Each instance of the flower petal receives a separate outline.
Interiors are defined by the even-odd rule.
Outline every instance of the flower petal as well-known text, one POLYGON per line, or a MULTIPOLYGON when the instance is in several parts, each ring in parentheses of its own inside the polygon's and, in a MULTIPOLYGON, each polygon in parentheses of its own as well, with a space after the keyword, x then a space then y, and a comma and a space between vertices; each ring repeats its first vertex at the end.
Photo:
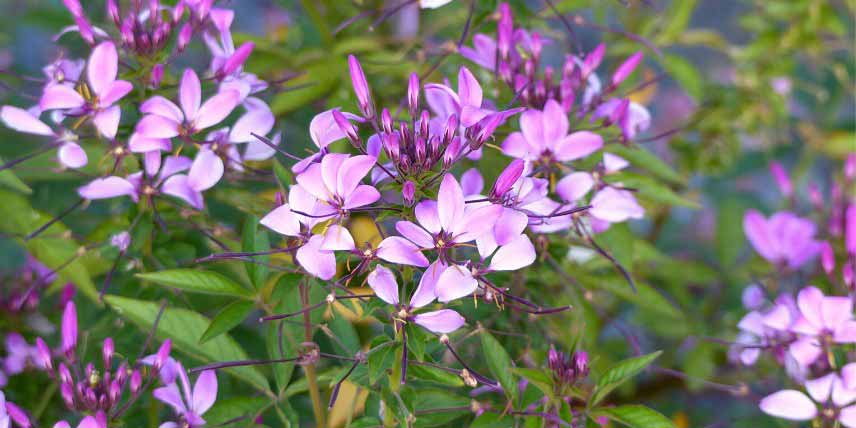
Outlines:
POLYGON ((116 78, 118 70, 118 54, 115 45, 111 42, 107 41, 100 44, 95 47, 90 55, 87 67, 87 75, 90 86, 94 93, 102 97, 112 85, 116 78))
POLYGON ((408 221, 398 221, 395 226, 397 231, 406 238, 418 246, 423 249, 429 249, 434 247, 433 236, 417 225, 408 221))
POLYGON ((564 200, 571 203, 575 202, 587 194, 594 187, 594 180, 591 174, 587 172, 574 172, 561 179, 556 185, 556 193, 564 200))
POLYGON ((583 158, 593 153, 601 148, 604 145, 603 138, 599 135, 589 131, 579 131, 571 134, 564 138, 555 145, 554 155, 558 161, 565 162, 583 158))
POLYGON ((348 210, 368 205, 373 203, 380 199, 380 193, 375 187, 368 185, 360 185, 349 194, 345 196, 344 208, 348 210))
POLYGON ((439 301, 445 303, 472 294, 478 287, 477 279, 473 278, 469 270, 459 265, 451 265, 443 271, 437 281, 435 291, 439 301))
POLYGON ((493 271, 508 271, 520 269, 531 264, 535 261, 536 257, 535 249, 528 236, 521 234, 518 238, 499 248, 491 259, 489 269, 493 271))
POLYGON ((21 132, 38 135, 49 136, 54 135, 53 131, 49 126, 27 111, 16 107, 7 105, 0 107, 0 118, 8 128, 21 132))
POLYGON ((297 251, 296 256, 298 263, 309 273, 323 280, 330 280, 336 273, 336 262, 334 253, 321 250, 321 245, 324 238, 320 235, 314 235, 297 251))
POLYGON ((792 420, 812 420, 817 414, 817 408, 814 402, 801 392, 794 390, 783 390, 768 396, 761 400, 759 406, 763 412, 776 417, 792 420))
POLYGON ((336 185, 336 193, 340 196, 347 198, 354 190, 360 182, 368 173, 375 164, 376 160, 374 157, 366 155, 360 155, 349 158, 342 163, 341 167, 338 171, 336 185))
POLYGON ((396 236, 391 236, 386 238, 378 245, 376 253, 377 257, 388 262, 398 264, 425 267, 429 265, 429 261, 415 244, 403 238, 396 236))
POLYGON ((382 265, 378 265, 367 277, 367 281, 369 285, 374 291, 377 297, 386 302, 393 305, 397 305, 399 302, 399 294, 398 285, 396 281, 395 276, 392 271, 382 265))
POLYGON ((196 415, 201 415, 207 411, 216 401, 218 384, 215 370, 206 370, 201 372, 195 383, 193 388, 191 408, 196 415))
POLYGON ((45 88, 39 103, 40 110, 66 109, 75 108, 79 108, 85 105, 86 101, 79 93, 75 91, 72 87, 60 84, 52 84, 45 88))
POLYGON ((355 243, 353 237, 347 229, 339 225, 333 224, 328 227, 324 234, 324 239, 321 246, 321 249, 327 251, 348 251, 356 249, 355 243))
POLYGON ((78 194, 82 197, 90 200, 111 198, 126 195, 132 197, 136 202, 137 198, 136 190, 133 184, 124 178, 113 176, 96 179, 78 189, 78 194))
POLYGON ((197 115, 201 102, 201 84, 197 74, 193 69, 189 68, 184 71, 180 84, 179 91, 179 99, 184 115, 187 120, 193 120, 197 115))
POLYGON ((437 201, 426 200, 421 202, 416 205, 414 210, 415 216, 420 225, 426 229, 432 234, 436 234, 440 232, 441 228, 437 206, 437 201))
POLYGON ((797 296, 797 304, 801 314, 810 324, 816 327, 822 328, 824 325, 822 306, 824 299, 823 293, 817 288, 813 286, 809 286, 802 289, 797 296))
POLYGON ((838 378, 837 374, 831 373, 819 378, 805 381, 805 387, 810 396, 815 402, 824 403, 828 400, 832 392, 833 384, 838 378))
POLYGON ((236 121, 229 135, 229 141, 235 143, 257 142, 257 140, 252 134, 263 136, 268 134, 272 130, 275 123, 275 119, 273 114, 268 108, 260 108, 248 111, 236 121))
POLYGON ((446 174, 441 183, 438 195, 437 204, 438 217, 442 229, 446 231, 453 231, 458 222, 464 214, 465 204, 464 197, 460 186, 455 178, 452 174, 446 174))
POLYGON ((287 203, 276 208, 263 217, 260 221, 261 224, 280 234, 288 236, 298 236, 300 232, 300 223, 297 216, 292 211, 287 203))
POLYGON ((112 106, 95 114, 93 121, 94 124, 99 133, 106 138, 111 139, 115 138, 118 128, 121 116, 121 110, 119 106, 112 106))
POLYGON ((188 173, 188 179, 187 184, 194 190, 198 192, 204 191, 212 187, 222 178, 224 171, 224 165, 222 159, 214 152, 210 150, 202 150, 197 155, 192 164, 188 173))
POLYGON ((553 99, 549 99, 545 104, 542 117, 544 138, 547 144, 556 144, 565 138, 568 132, 569 124, 567 115, 559 103, 553 99))
POLYGON ((167 178, 161 186, 162 193, 176 197, 183 200, 196 209, 201 210, 204 208, 204 201, 200 192, 194 190, 188 183, 188 176, 183 174, 176 174, 167 178))
POLYGON ((66 167, 76 169, 85 166, 88 160, 86 152, 76 143, 68 142, 59 147, 58 153, 58 157, 61 164, 66 167))
POLYGON ((444 309, 415 315, 413 319, 415 323, 435 333, 445 334, 453 332, 465 324, 466 320, 461 315, 455 311, 450 309, 444 309))
POLYGON ((137 124, 135 130, 143 137, 151 139, 165 139, 175 137, 179 135, 179 122, 176 122, 171 119, 158 115, 152 114, 144 116, 137 124))
POLYGON ((143 103, 140 107, 140 111, 145 114, 153 114, 167 118, 177 123, 180 123, 184 121, 184 115, 180 108, 171 101, 161 96, 153 96, 143 103))
POLYGON ((240 99, 240 94, 236 91, 232 90, 228 90, 214 95, 201 106, 193 119, 194 129, 199 130, 205 129, 218 123, 225 119, 234 109, 237 105, 240 99))
POLYGON ((823 321, 823 325, 829 330, 834 331, 843 323, 853 318, 853 303, 850 297, 825 297, 821 302, 821 314, 823 321))
POLYGON ((129 82, 123 80, 113 81, 109 87, 105 88, 105 92, 99 95, 99 106, 102 108, 113 105, 117 101, 124 97, 133 90, 133 85, 129 82))

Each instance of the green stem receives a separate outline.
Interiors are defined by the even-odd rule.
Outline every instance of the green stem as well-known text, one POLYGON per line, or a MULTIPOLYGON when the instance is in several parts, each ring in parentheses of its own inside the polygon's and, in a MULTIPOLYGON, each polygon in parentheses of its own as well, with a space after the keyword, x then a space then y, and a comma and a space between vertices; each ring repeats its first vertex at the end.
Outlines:
MULTIPOLYGON (((317 428, 326 428, 324 404, 322 402, 317 380, 317 375, 314 363, 310 363, 303 367, 305 372, 317 428)), ((307 343, 312 341, 312 332, 311 315, 309 311, 305 311, 303 315, 304 321, 304 339, 307 343)), ((304 282, 299 284, 302 303, 304 308, 308 307, 308 291, 304 282)))

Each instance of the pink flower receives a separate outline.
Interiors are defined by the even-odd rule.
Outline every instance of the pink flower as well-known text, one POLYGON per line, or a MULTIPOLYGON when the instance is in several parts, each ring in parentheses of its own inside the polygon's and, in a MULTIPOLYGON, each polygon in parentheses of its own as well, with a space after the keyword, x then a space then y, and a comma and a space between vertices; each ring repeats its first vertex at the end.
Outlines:
MULTIPOLYGON (((205 426, 205 420, 201 417, 213 405, 216 400, 218 385, 215 372, 210 370, 202 371, 191 389, 189 378, 181 363, 177 363, 177 372, 181 385, 181 392, 175 382, 169 384, 163 387, 158 388, 153 391, 153 396, 160 401, 170 406, 190 428, 205 426)), ((176 428, 181 426, 175 423, 166 423, 161 425, 161 428, 176 428)))
POLYGON ((227 117, 237 105, 241 95, 235 90, 222 91, 209 98, 205 103, 201 103, 201 84, 197 75, 192 69, 187 69, 184 73, 180 84, 179 93, 181 108, 166 98, 159 96, 152 97, 141 106, 141 112, 146 114, 137 125, 136 130, 142 137, 149 139, 166 139, 179 136, 188 137, 202 130, 217 124, 227 117))
MULTIPOLYGON (((318 147, 319 152, 308 157, 298 162, 292 167, 292 171, 298 174, 303 172, 313 163, 321 159, 322 156, 327 153, 327 146, 332 143, 346 138, 345 134, 337 124, 333 115, 333 111, 338 109, 332 109, 320 113, 314 116, 310 123, 309 130, 311 141, 318 147)), ((354 114, 346 112, 341 112, 348 120, 361 121, 362 118, 354 114)))
POLYGON ((368 243, 366 248, 361 249, 357 247, 349 231, 341 226, 334 224, 329 226, 324 234, 324 238, 321 249, 327 251, 348 251, 365 260, 370 260, 377 258, 391 263, 423 267, 427 267, 429 263, 428 259, 423 255, 419 247, 404 238, 396 236, 390 236, 385 238, 378 244, 377 248, 372 248, 368 243))
POLYGON ((17 131, 30 134, 51 137, 54 144, 60 146, 57 153, 59 162, 64 166, 70 168, 79 168, 84 166, 88 163, 88 158, 85 151, 77 144, 78 139, 76 135, 70 132, 60 130, 56 131, 40 120, 31 112, 15 107, 9 105, 0 107, 0 118, 6 126, 17 131))
POLYGON ((307 191, 320 201, 325 203, 324 207, 319 207, 318 215, 340 218, 346 216, 350 210, 372 204, 380 198, 380 194, 374 186, 359 184, 375 164, 376 157, 365 155, 352 156, 336 153, 324 156, 320 163, 312 164, 302 173, 296 177, 296 181, 307 191))
POLYGON ((116 80, 118 69, 118 55, 115 45, 108 41, 97 45, 93 50, 87 65, 87 79, 92 96, 85 98, 71 86, 62 84, 52 84, 45 88, 40 101, 40 109, 45 110, 77 110, 92 117, 93 122, 99 133, 103 136, 110 139, 115 138, 121 115, 121 110, 119 106, 114 104, 130 92, 133 88, 132 83, 122 80, 116 80))
POLYGON ((531 162, 538 166, 549 166, 554 163, 567 162, 583 158, 600 149, 603 145, 603 137, 589 131, 579 131, 569 134, 569 122, 566 114, 557 101, 550 99, 545 105, 543 111, 532 109, 528 110, 521 115, 520 122, 521 132, 515 132, 509 135, 502 145, 502 149, 507 155, 531 162))
POLYGON ((815 225, 809 220, 801 218, 790 212, 785 211, 776 213, 767 220, 757 211, 750 210, 745 214, 743 224, 745 234, 758 253, 768 261, 778 265, 784 265, 793 269, 797 269, 818 254, 821 246, 820 242, 814 240, 815 230, 815 225))
POLYGON ((435 298, 434 286, 437 279, 436 273, 430 266, 423 275, 408 304, 403 306, 399 300, 399 288, 394 273, 390 270, 382 266, 378 266, 368 276, 367 280, 369 285, 374 291, 377 297, 387 303, 395 306, 399 310, 395 315, 397 321, 404 322, 411 321, 434 333, 446 334, 455 331, 465 323, 465 319, 459 314, 453 310, 445 309, 418 314, 412 312, 431 303, 435 298))
POLYGON ((830 373, 820 378, 806 381, 805 386, 809 396, 798 390, 782 390, 768 396, 761 400, 759 406, 763 412, 773 416, 785 419, 800 421, 808 421, 819 417, 826 421, 831 422, 837 421, 847 428, 856 428, 856 405, 852 405, 856 399, 856 389, 845 387, 853 382, 851 369, 846 373, 842 371, 844 379, 835 373, 830 373))
POLYGON ((853 315, 853 302, 850 297, 826 296, 816 287, 810 286, 801 290, 796 301, 801 315, 790 329, 801 337, 789 347, 790 354, 802 365, 807 367, 823 354, 827 343, 856 343, 856 322, 853 315))

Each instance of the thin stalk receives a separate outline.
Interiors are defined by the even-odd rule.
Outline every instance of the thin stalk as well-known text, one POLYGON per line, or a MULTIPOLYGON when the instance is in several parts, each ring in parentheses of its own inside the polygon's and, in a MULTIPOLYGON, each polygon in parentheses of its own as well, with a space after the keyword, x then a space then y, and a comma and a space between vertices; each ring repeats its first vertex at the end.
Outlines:
MULTIPOLYGON (((326 428, 324 403, 322 401, 317 379, 317 375, 314 362, 303 366, 307 379, 308 388, 312 404, 316 427, 321 428, 326 428)), ((303 313, 304 335, 304 339, 307 343, 312 341, 312 333, 311 314, 308 310, 303 313)), ((308 292, 305 282, 299 283, 302 304, 305 309, 309 306, 308 299, 308 292)))

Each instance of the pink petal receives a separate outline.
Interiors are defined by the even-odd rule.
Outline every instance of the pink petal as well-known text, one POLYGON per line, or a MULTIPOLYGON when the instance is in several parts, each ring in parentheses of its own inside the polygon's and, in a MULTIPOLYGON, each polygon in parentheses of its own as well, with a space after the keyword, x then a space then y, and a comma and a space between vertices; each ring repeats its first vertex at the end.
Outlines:
POLYGON ((590 173, 584 172, 574 172, 561 179, 556 185, 556 191, 563 200, 573 203, 587 194, 594 187, 594 180, 590 173))
POLYGON ((121 80, 112 82, 112 83, 109 87, 105 88, 105 92, 99 95, 99 106, 102 108, 113 105, 117 101, 124 97, 133 90, 133 85, 129 82, 121 80))
POLYGON ((441 183, 438 195, 437 204, 438 216, 442 230, 451 231, 459 224, 456 224, 464 214, 465 204, 464 197, 460 186, 455 178, 452 174, 446 174, 441 183))
POLYGON ((144 153, 144 169, 146 174, 151 177, 155 176, 161 167, 162 161, 162 157, 160 151, 150 151, 144 153))
POLYGON ((439 301, 445 303, 472 294, 478 287, 478 283, 476 279, 472 277, 470 271, 463 267, 458 265, 451 265, 442 272, 437 280, 435 291, 439 301))
POLYGON ((373 203, 380 199, 380 192, 375 187, 368 185, 360 185, 345 197, 344 208, 348 210, 368 205, 373 203))
POLYGON ((323 177, 321 164, 316 163, 311 165, 303 172, 296 176, 296 180, 301 187, 319 200, 327 201, 333 198, 325 183, 323 177))
POLYGON ((360 155, 349 158, 343 162, 337 174, 336 189, 337 194, 344 197, 348 197, 375 164, 376 160, 374 157, 366 155, 360 155))
POLYGON ((827 329, 834 331, 843 323, 853 318, 853 303, 850 297, 825 297, 821 302, 821 314, 824 322, 823 324, 827 329))
POLYGON ((324 234, 324 239, 321 246, 321 249, 327 251, 350 251, 356 249, 355 243, 353 237, 347 229, 339 225, 333 224, 328 227, 324 234))
POLYGON ((437 207, 437 203, 438 202, 427 200, 416 205, 414 210, 415 216, 420 225, 426 229, 432 234, 436 234, 440 232, 442 228, 440 224, 439 216, 437 207))
POLYGON ((463 194, 468 197, 470 196, 479 195, 482 191, 484 187, 484 181, 478 169, 474 168, 470 168, 462 174, 460 183, 461 185, 463 194))
POLYGON ((215 95, 205 102, 199 109, 192 121, 196 130, 201 130, 217 124, 226 118, 234 109, 237 105, 240 99, 240 94, 236 91, 232 90, 228 90, 215 95))
POLYGON ((154 139, 165 139, 174 137, 179 135, 179 123, 165 117, 152 114, 144 116, 138 123, 135 131, 145 138, 154 139))
POLYGON ((192 160, 184 156, 167 156, 165 159, 164 164, 160 172, 160 179, 163 179, 177 173, 188 170, 192 164, 192 160))
POLYGON ((843 366, 841 370, 841 377, 845 388, 856 390, 856 363, 850 363, 843 366))
POLYGON ((222 159, 214 152, 210 150, 203 150, 198 153, 189 170, 187 184, 194 190, 198 192, 204 191, 212 187, 222 178, 224 171, 224 165, 222 159))
POLYGON ((296 215, 291 210, 288 204, 285 204, 278 207, 266 215, 260 220, 260 224, 280 234, 288 236, 298 236, 300 232, 300 223, 296 215))
POLYGON ((466 209, 462 218, 452 225, 453 240, 457 243, 463 243, 472 241, 483 234, 491 230, 504 209, 501 205, 491 205, 466 209))
MULTIPOLYGON (((318 114, 311 120, 309 128, 311 138, 315 145, 322 149, 331 143, 346 138, 345 134, 336 123, 332 113, 333 109, 318 114)), ((360 120, 360 118, 352 113, 342 112, 343 115, 350 120, 360 120)))
POLYGON ((172 383, 164 387, 158 388, 153 391, 153 396, 158 400, 172 407, 177 413, 182 414, 188 411, 186 407, 176 383, 172 383))
POLYGON ((824 326, 824 322, 822 313, 822 306, 824 299, 824 295, 820 290, 813 286, 809 286, 802 289, 797 296, 797 305, 803 317, 814 326, 820 328, 824 326))
POLYGON ((644 209, 637 202, 631 191, 620 190, 610 187, 606 187, 595 195, 591 201, 592 208, 588 211, 591 215, 599 219, 613 223, 620 222, 633 218, 642 218, 644 215, 644 209))
POLYGON ((46 87, 40 100, 39 106, 41 110, 80 108, 85 105, 86 101, 82 96, 72 88, 68 86, 59 84, 53 84, 46 87))
POLYGON ((422 275, 419 283, 410 300, 409 305, 413 308, 420 308, 433 302, 436 297, 436 284, 440 276, 447 266, 442 262, 438 260, 431 264, 422 275))
POLYGON ((349 159, 349 155, 341 153, 330 153, 322 158, 321 163, 321 175, 324 185, 331 196, 344 196, 346 192, 338 192, 338 176, 345 161, 349 159))
POLYGON ((78 194, 82 197, 90 200, 111 198, 126 195, 137 201, 137 196, 135 188, 128 180, 114 176, 96 179, 78 189, 78 194))
POLYGON ((848 428, 856 428, 856 405, 850 406, 840 410, 839 419, 842 425, 848 428))
POLYGON ((105 95, 107 90, 111 87, 116 78, 118 70, 118 54, 114 44, 108 41, 100 44, 95 47, 90 55, 87 67, 87 75, 90 86, 94 93, 100 96, 105 95))
POLYGON ((508 271, 520 269, 531 264, 535 261, 536 257, 535 249, 528 236, 521 234, 518 238, 505 245, 501 246, 492 257, 489 269, 493 271, 508 271))
POLYGON ((823 350, 815 337, 804 337, 792 343, 789 348, 789 352, 798 363, 803 366, 807 366, 817 360, 821 355, 823 350))
POLYGON ((211 370, 206 370, 201 372, 195 383, 193 388, 191 408, 196 415, 201 415, 207 411, 212 406, 216 400, 218 385, 215 371, 211 370))
POLYGON ((841 378, 834 373, 832 373, 834 380, 832 387, 832 401, 835 406, 841 408, 856 401, 856 389, 847 389, 841 378))
POLYGON ((521 114, 520 119, 520 128, 523 136, 528 144, 531 152, 535 155, 541 152, 549 145, 545 139, 544 130, 543 114, 541 111, 530 109, 521 114))
POLYGON ((336 273, 336 262, 334 253, 321 250, 321 245, 324 238, 320 235, 313 235, 308 242, 297 251, 296 256, 298 263, 309 273, 323 280, 330 280, 336 273))
POLYGON ((66 167, 75 169, 80 168, 86 165, 88 160, 86 152, 77 144, 69 142, 63 144, 58 151, 58 157, 61 164, 66 167))
POLYGON ((429 249, 434 247, 433 236, 414 223, 407 221, 398 221, 396 224, 396 230, 406 238, 423 249, 429 249))
POLYGON ((549 144, 560 141, 567 136, 569 125, 567 115, 559 103, 550 98, 545 104, 542 117, 544 137, 545 141, 549 144))
POLYGON ((583 158, 599 150, 603 145, 603 138, 599 135, 589 131, 578 131, 569 135, 556 144, 554 153, 557 160, 565 162, 583 158))
POLYGON ((603 160, 604 168, 607 173, 617 172, 629 166, 629 162, 626 160, 616 155, 609 153, 603 153, 603 160))
POLYGON ((535 155, 534 153, 530 153, 530 146, 523 134, 520 132, 513 132, 505 139, 502 145, 503 153, 509 156, 517 158, 526 159, 535 155))
POLYGON ((749 210, 744 216, 743 223, 744 233, 758 253, 763 257, 769 261, 774 261, 777 255, 777 251, 775 247, 775 241, 773 236, 771 236, 767 220, 756 210, 749 210))
MULTIPOLYGON (((200 108, 201 100, 201 84, 197 75, 194 70, 189 68, 184 71, 180 84, 179 93, 179 100, 186 119, 192 121, 197 117, 197 113, 200 108)), ((200 127, 201 130, 206 127, 200 127)))
POLYGON ((171 101, 161 96, 154 96, 143 103, 140 108, 140 111, 145 114, 153 114, 167 118, 177 123, 180 123, 184 121, 184 115, 180 108, 171 101))
POLYGON ((430 109, 440 118, 444 121, 453 114, 458 115, 461 109, 461 105, 458 96, 452 89, 447 86, 439 84, 425 84, 424 89, 425 97, 430 109))
POLYGON ((391 236, 384 239, 378 246, 376 253, 378 258, 392 263, 422 267, 426 267, 429 263, 427 259, 416 245, 409 241, 403 238, 395 236, 391 236))
POLYGON ((837 374, 831 373, 819 378, 805 381, 805 387, 810 396, 815 402, 824 403, 828 400, 832 391, 833 384, 837 379, 837 374))
POLYGON ((156 151, 167 151, 171 150, 172 145, 169 139, 154 139, 145 137, 138 133, 133 133, 129 139, 128 144, 129 151, 136 153, 144 153, 156 151))
POLYGON ((792 321, 791 317, 791 313, 789 309, 783 305, 776 305, 772 310, 763 316, 763 323, 766 327, 783 332, 787 331, 791 326, 792 321))
POLYGON ((115 138, 118 128, 121 114, 121 110, 119 106, 112 106, 95 114, 93 122, 100 134, 106 138, 111 139, 115 138))
MULTIPOLYGON (((470 106, 480 108, 482 104, 483 94, 481 86, 473 74, 465 67, 461 67, 458 76, 458 95, 461 106, 470 106)), ((466 128, 474 124, 474 122, 468 124, 461 122, 466 128)))
POLYGON ((744 316, 738 324, 737 327, 741 330, 752 333, 757 336, 764 336, 764 318, 759 312, 755 311, 751 311, 744 316))
POLYGON ((459 314, 453 310, 449 309, 440 310, 416 315, 412 320, 417 324, 435 333, 445 334, 453 332, 465 324, 465 319, 459 314))
POLYGON ((167 178, 161 186, 162 193, 176 197, 183 200, 196 209, 201 210, 204 208, 204 202, 201 193, 192 189, 188 183, 188 176, 183 174, 176 174, 167 178))
POLYGON ((263 136, 268 134, 273 128, 275 121, 274 115, 268 108, 250 110, 237 120, 231 130, 228 141, 236 143, 255 142, 259 141, 251 134, 263 136))
POLYGON ((53 131, 49 126, 27 111, 16 107, 7 105, 0 107, 0 118, 8 128, 21 132, 38 135, 49 136, 54 135, 53 131))
POLYGON ((528 216, 524 213, 514 209, 508 208, 504 208, 501 214, 494 225, 493 236, 497 245, 505 245, 518 237, 524 230, 528 223, 528 216))
POLYGON ((399 296, 398 285, 396 281, 395 276, 389 269, 379 264, 367 277, 367 281, 369 285, 374 291, 377 297, 389 304, 396 305, 399 303, 399 296))
POLYGON ((636 68, 639 64, 643 58, 643 54, 641 51, 633 54, 618 67, 614 73, 612 77, 612 85, 618 85, 624 81, 636 68))
POLYGON ((812 420, 817 414, 817 406, 804 394, 795 390, 783 390, 770 395, 761 400, 759 406, 763 412, 776 417, 792 420, 812 420))
POLYGON ((835 329, 833 337, 833 341, 837 343, 856 343, 856 321, 846 321, 841 324, 835 329))

